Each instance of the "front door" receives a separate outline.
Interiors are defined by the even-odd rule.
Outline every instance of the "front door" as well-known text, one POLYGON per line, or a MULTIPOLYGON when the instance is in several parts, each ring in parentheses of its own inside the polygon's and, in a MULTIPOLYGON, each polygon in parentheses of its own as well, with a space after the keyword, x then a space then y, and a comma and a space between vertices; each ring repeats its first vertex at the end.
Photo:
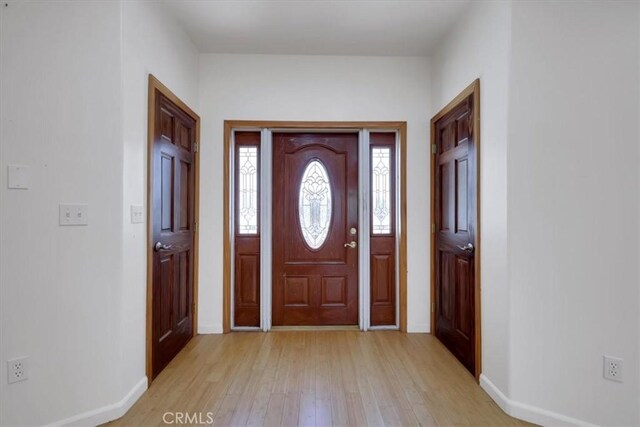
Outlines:
POLYGON ((272 325, 358 325, 358 133, 273 133, 273 238, 272 325))
POLYGON ((154 110, 155 124, 152 154, 152 225, 153 245, 152 322, 152 376, 156 376, 186 344, 193 335, 193 324, 194 236, 195 156, 194 152, 196 123, 192 118, 162 94, 157 92, 154 110))
POLYGON ((475 268, 474 245, 477 229, 476 206, 477 201, 476 170, 477 129, 473 129, 474 121, 474 98, 472 94, 462 100, 450 111, 435 122, 433 126, 435 141, 435 273, 435 334, 463 364, 475 375, 475 363, 476 327, 475 320, 475 299, 479 297, 475 293, 475 268))

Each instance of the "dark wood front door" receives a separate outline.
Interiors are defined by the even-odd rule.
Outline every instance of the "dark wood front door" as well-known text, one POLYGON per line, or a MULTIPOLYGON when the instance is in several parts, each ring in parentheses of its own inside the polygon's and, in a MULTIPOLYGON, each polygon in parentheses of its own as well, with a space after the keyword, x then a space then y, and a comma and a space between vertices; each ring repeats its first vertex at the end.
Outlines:
POLYGON ((435 189, 435 246, 435 334, 455 356, 475 375, 476 371, 475 357, 476 335, 475 313, 476 307, 475 269, 476 215, 477 194, 476 171, 476 129, 474 129, 474 96, 468 95, 433 124, 435 143, 434 165, 435 189))
POLYGON ((358 133, 340 134, 336 133, 312 134, 273 133, 273 274, 272 313, 273 325, 356 325, 358 320, 358 244, 344 245, 358 240, 358 133))
POLYGON ((153 253, 152 314, 152 373, 154 378, 187 343, 193 335, 193 309, 194 251, 195 149, 196 121, 162 94, 157 92, 154 112, 155 118, 151 168, 152 178, 152 248, 153 253))

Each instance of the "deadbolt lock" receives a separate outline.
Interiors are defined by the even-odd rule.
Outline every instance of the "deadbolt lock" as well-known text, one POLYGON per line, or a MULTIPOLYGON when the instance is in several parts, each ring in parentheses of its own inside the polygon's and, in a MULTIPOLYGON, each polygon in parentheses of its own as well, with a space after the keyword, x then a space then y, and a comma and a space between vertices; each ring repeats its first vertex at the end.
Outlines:
POLYGON ((356 235, 357 233, 357 229, 355 227, 351 227, 353 228, 350 228, 350 234, 352 235, 356 235))

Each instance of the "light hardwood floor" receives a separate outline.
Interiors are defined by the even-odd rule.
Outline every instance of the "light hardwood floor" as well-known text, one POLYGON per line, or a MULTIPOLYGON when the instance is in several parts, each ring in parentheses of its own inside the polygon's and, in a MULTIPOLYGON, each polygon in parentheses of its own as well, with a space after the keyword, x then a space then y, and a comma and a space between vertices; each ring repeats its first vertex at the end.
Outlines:
MULTIPOLYGON (((241 332, 224 335, 198 335, 156 379, 149 389, 125 416, 110 424, 114 426, 164 426, 163 415, 166 411, 199 414, 199 421, 219 426, 297 426, 365 425, 408 426, 422 425, 431 426, 501 426, 526 424, 504 414, 456 359, 431 335, 381 331, 363 333, 352 331, 281 331, 266 333, 241 332)), ((172 421, 174 416, 169 414, 167 420, 172 421)))

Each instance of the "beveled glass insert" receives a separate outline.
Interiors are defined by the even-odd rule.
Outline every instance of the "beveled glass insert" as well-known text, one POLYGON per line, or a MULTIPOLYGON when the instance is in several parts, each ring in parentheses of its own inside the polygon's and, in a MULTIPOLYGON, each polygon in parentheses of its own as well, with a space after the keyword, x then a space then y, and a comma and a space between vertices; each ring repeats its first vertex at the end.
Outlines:
POLYGON ((372 194, 372 234, 391 234, 391 208, 392 204, 391 195, 390 154, 390 147, 373 147, 371 152, 372 178, 371 188, 372 194))
POLYGON ((326 168, 319 160, 313 160, 306 167, 301 180, 299 196, 299 222, 304 239, 308 246, 313 249, 319 249, 323 244, 327 238, 330 226, 332 209, 332 197, 330 181, 326 168))
POLYGON ((238 150, 239 161, 238 192, 238 230, 239 234, 257 234, 258 230, 258 200, 257 202, 258 188, 258 148, 254 146, 240 146, 238 150))

